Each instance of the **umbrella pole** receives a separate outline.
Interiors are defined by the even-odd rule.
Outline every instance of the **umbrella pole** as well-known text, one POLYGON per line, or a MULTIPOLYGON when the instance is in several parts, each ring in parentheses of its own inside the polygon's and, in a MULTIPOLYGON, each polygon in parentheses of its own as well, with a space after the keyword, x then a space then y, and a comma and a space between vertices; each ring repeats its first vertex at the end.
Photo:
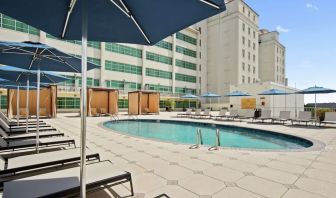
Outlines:
POLYGON ((190 98, 189 100, 189 109, 190 107, 190 98))
POLYGON ((86 109, 87 95, 87 90, 86 86, 87 82, 87 16, 87 0, 82 0, 82 5, 81 3, 82 9, 82 42, 81 51, 82 55, 81 59, 82 65, 82 82, 81 97, 82 101, 81 106, 81 134, 80 138, 81 146, 80 151, 81 149, 80 156, 80 196, 81 198, 85 198, 86 196, 86 119, 87 113, 86 109))
POLYGON ((316 127, 317 117, 317 101, 316 98, 317 100, 316 96, 317 97, 315 92, 315 106, 314 110, 315 120, 315 125, 316 127))
POLYGON ((36 134, 36 153, 39 153, 39 121, 40 105, 40 66, 38 66, 37 75, 37 104, 36 121, 37 122, 36 129, 37 133, 36 134))
POLYGON ((19 114, 20 116, 19 109, 19 101, 20 101, 19 97, 19 93, 20 89, 18 85, 17 90, 17 124, 19 127, 19 114))
POLYGON ((28 125, 29 109, 29 74, 27 77, 27 83, 26 98, 26 133, 28 133, 28 125))

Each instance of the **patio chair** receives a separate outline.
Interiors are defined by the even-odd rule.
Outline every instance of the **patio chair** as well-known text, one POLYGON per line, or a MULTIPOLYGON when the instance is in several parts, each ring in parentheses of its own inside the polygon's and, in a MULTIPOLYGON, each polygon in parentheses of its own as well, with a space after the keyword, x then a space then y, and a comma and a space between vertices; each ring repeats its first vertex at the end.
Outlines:
MULTIPOLYGON (((80 186, 79 171, 79 167, 62 170, 33 176, 10 181, 4 183, 3 197, 27 198, 40 197, 59 197, 78 196, 80 186)), ((86 185, 88 191, 105 186, 113 186, 128 182, 130 183, 131 196, 134 196, 131 173, 119 170, 109 161, 105 161, 89 164, 86 167, 86 185)))
MULTIPOLYGON (((11 134, 9 135, 21 133, 26 133, 26 127, 24 126, 16 127, 12 127, 8 126, 8 124, 1 119, 0 120, 0 125, 6 133, 11 134)), ((56 129, 50 126, 46 125, 47 126, 40 126, 39 130, 40 132, 47 131, 56 131, 56 129)), ((28 127, 28 132, 36 132, 36 127, 28 127)))
POLYGON ((201 112, 203 110, 199 109, 196 109, 195 113, 193 115, 192 113, 190 117, 194 118, 199 117, 202 115, 201 112))
POLYGON ((191 116, 192 109, 187 109, 185 113, 179 113, 178 112, 177 117, 187 117, 191 116))
POLYGON ((272 120, 271 113, 273 112, 270 110, 262 110, 261 112, 261 116, 257 118, 253 118, 252 121, 253 122, 255 120, 261 120, 263 122, 266 120, 272 120))
POLYGON ((229 115, 226 116, 227 119, 232 119, 233 120, 240 117, 239 116, 238 110, 231 110, 230 112, 229 110, 229 115))
POLYGON ((108 116, 109 115, 106 108, 100 108, 99 111, 100 115, 103 116, 108 116))
POLYGON ((279 122, 283 124, 285 124, 285 122, 290 121, 291 121, 291 117, 290 116, 291 112, 289 111, 280 111, 279 117, 275 118, 272 118, 272 122, 277 122, 275 121, 279 122))
POLYGON ((99 113, 98 113, 96 108, 91 108, 91 115, 95 117, 98 117, 99 115, 99 113))
POLYGON ((225 109, 221 109, 218 115, 212 116, 210 117, 216 120, 219 119, 226 117, 227 110, 225 109))
POLYGON ((324 121, 321 121, 320 124, 321 126, 322 123, 327 124, 336 124, 336 112, 325 112, 325 117, 324 121))
MULTIPOLYGON (((6 122, 8 126, 18 126, 17 120, 10 120, 4 113, 0 111, 0 119, 1 119, 5 122, 6 122)), ((19 120, 19 126, 23 126, 24 125, 25 127, 26 123, 26 120, 19 120)), ((29 127, 31 125, 36 125, 36 120, 29 120, 28 123, 29 127)), ((43 126, 41 125, 46 125, 46 123, 44 121, 40 120, 40 125, 43 126)))
POLYGON ((254 119, 255 117, 255 110, 249 109, 248 109, 244 111, 244 114, 242 114, 238 117, 241 119, 254 119))
MULTIPOLYGON (((0 177, 9 177, 20 172, 30 172, 35 171, 40 168, 55 168, 55 166, 61 166, 67 163, 72 163, 80 161, 80 152, 79 148, 73 148, 75 149, 70 149, 34 154, 16 157, 5 159, 0 156, 0 177)), ((95 153, 90 150, 87 150, 86 155, 87 160, 96 160, 100 161, 100 157, 98 153, 95 153)))
MULTIPOLYGON (((36 133, 30 133, 16 134, 12 135, 8 134, 1 128, 0 129, 0 135, 4 140, 8 142, 9 141, 18 140, 31 139, 36 137, 36 133)), ((39 136, 40 138, 51 137, 60 136, 64 136, 64 133, 63 133, 56 131, 45 131, 47 132, 40 133, 39 136)))
POLYGON ((201 120, 202 119, 209 118, 211 117, 210 111, 211 113, 211 109, 205 109, 203 113, 203 114, 200 115, 201 120))
POLYGON ((307 126, 309 122, 313 121, 311 114, 311 112, 307 111, 300 111, 297 119, 293 119, 292 121, 292 125, 294 125, 294 123, 299 123, 299 124, 303 122, 303 123, 307 124, 305 125, 307 126))
MULTIPOLYGON (((27 149, 36 147, 36 139, 32 139, 18 140, 8 142, 2 138, 0 136, 0 152, 13 151, 19 149, 27 149)), ((76 147, 74 139, 67 137, 55 137, 53 138, 41 138, 39 139, 39 143, 40 147, 45 147, 43 146, 50 147, 48 146, 68 145, 74 145, 74 147, 76 147)))

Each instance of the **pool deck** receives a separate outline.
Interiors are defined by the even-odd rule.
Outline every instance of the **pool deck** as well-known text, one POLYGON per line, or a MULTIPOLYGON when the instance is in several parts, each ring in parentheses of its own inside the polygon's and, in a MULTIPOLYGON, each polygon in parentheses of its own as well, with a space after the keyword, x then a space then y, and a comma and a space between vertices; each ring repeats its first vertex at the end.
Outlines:
MULTIPOLYGON (((330 197, 336 197, 336 125, 329 127, 311 127, 274 124, 257 124, 235 121, 215 121, 208 119, 199 120, 184 118, 173 118, 177 113, 169 113, 163 112, 159 115, 151 115, 139 116, 139 118, 150 119, 175 119, 224 124, 276 131, 307 138, 321 143, 316 148, 303 151, 264 151, 242 150, 224 148, 217 151, 208 151, 209 147, 202 147, 198 149, 189 149, 189 145, 162 142, 144 139, 115 133, 99 125, 103 122, 111 119, 107 117, 89 117, 87 123, 87 146, 92 150, 100 153, 103 159, 108 159, 118 168, 132 173, 135 197, 155 197, 162 194, 166 194, 170 197, 179 198, 199 197, 204 198, 241 197, 272 197, 293 198, 302 197, 307 198, 330 197)), ((74 114, 59 114, 57 119, 45 120, 49 123, 75 139, 79 146, 80 128, 80 117, 70 116, 74 114)), ((128 183, 90 193, 88 197, 124 197, 130 194, 128 183)), ((120 116, 121 119, 127 119, 127 116, 120 116)))

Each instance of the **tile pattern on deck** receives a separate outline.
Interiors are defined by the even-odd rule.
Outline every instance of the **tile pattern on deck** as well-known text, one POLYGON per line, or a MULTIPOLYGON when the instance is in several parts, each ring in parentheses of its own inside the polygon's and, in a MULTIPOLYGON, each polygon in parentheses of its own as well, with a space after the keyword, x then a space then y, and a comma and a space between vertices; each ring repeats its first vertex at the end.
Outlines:
MULTIPOLYGON (((155 141, 118 134, 100 127, 99 123, 110 119, 106 118, 88 118, 87 135, 87 145, 90 149, 100 153, 103 160, 108 159, 118 168, 131 172, 135 191, 135 197, 154 197, 162 194, 166 194, 171 197, 256 197, 281 197, 285 198, 300 197, 336 197, 336 128, 295 127, 278 125, 252 124, 244 122, 227 122, 207 120, 202 120, 202 122, 214 123, 218 122, 232 125, 271 130, 310 138, 321 141, 326 145, 325 149, 313 151, 293 152, 280 152, 222 149, 218 151, 208 151, 207 146, 199 149, 189 149, 188 145, 155 141)), ((60 114, 59 118, 46 121, 79 141, 80 136, 79 127, 80 119, 75 117, 68 117, 68 114, 60 114)), ((90 193, 90 197, 121 197, 129 195, 129 184, 125 184, 90 193)), ((177 113, 161 113, 161 115, 146 116, 142 118, 169 119, 177 113)), ((120 116, 126 118, 128 116, 120 116)))

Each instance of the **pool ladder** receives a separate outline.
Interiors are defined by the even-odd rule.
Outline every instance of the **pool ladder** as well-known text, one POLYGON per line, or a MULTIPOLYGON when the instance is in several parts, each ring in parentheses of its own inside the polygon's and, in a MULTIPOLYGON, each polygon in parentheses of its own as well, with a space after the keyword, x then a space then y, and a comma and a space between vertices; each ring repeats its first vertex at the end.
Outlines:
POLYGON ((110 116, 111 120, 118 121, 120 120, 117 114, 111 114, 110 116))
POLYGON ((202 133, 200 128, 197 128, 196 133, 196 144, 189 147, 191 149, 198 149, 200 146, 201 145, 203 144, 202 133))
POLYGON ((208 150, 219 150, 220 144, 221 146, 220 139, 220 133, 218 127, 216 130, 216 135, 215 146, 210 147, 208 150))

